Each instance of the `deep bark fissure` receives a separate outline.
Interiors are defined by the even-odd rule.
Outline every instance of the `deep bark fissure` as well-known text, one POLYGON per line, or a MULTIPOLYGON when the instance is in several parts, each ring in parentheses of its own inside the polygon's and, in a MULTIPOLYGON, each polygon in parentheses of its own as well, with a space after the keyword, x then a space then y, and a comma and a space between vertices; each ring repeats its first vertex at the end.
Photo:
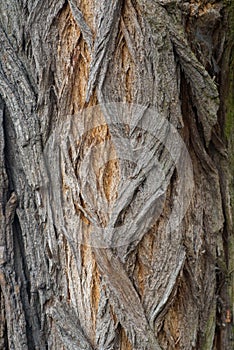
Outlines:
POLYGON ((31 328, 32 328, 33 322, 31 314, 34 314, 35 319, 37 317, 36 312, 31 310, 30 301, 31 292, 30 283, 30 277, 25 259, 25 251, 24 249, 22 233, 17 215, 15 215, 13 225, 13 238, 14 260, 14 268, 16 275, 16 283, 20 283, 20 296, 25 314, 26 328, 26 332, 28 343, 29 348, 35 349, 35 346, 31 328))

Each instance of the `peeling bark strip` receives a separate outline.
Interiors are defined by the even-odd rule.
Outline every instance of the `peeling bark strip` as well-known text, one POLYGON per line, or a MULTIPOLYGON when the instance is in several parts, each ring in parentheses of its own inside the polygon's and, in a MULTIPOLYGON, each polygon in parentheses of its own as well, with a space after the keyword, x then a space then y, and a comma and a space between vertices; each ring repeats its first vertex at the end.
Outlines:
POLYGON ((149 325, 147 320, 138 295, 119 260, 114 256, 112 252, 108 250, 96 249, 95 254, 100 271, 107 282, 108 292, 113 304, 114 309, 119 321, 123 326, 134 349, 151 349, 160 350, 161 348, 158 344, 158 342, 149 325))
POLYGON ((83 0, 14 1, 0 1, 0 302, 0 349, 30 349, 167 350, 192 349, 229 350, 233 349, 232 332, 233 325, 232 302, 233 288, 230 283, 232 274, 232 229, 229 184, 230 173, 226 144, 233 144, 224 134, 230 76, 229 67, 233 59, 233 45, 231 41, 231 8, 224 1, 116 0, 105 1, 83 0))
POLYGON ((93 42, 92 34, 91 30, 88 25, 85 21, 81 11, 79 9, 76 5, 74 0, 70 0, 70 5, 74 18, 76 21, 82 32, 84 39, 87 43, 88 47, 90 51, 92 50, 93 42))
POLYGON ((108 65, 108 61, 111 60, 115 47, 115 41, 118 31, 118 26, 121 12, 122 0, 113 0, 106 2, 100 2, 100 3, 97 13, 96 38, 95 39, 93 57, 90 67, 90 71, 88 84, 87 91, 87 96, 86 101, 88 102, 93 92, 95 85, 99 85, 99 89, 101 90, 102 84, 105 77, 108 65))

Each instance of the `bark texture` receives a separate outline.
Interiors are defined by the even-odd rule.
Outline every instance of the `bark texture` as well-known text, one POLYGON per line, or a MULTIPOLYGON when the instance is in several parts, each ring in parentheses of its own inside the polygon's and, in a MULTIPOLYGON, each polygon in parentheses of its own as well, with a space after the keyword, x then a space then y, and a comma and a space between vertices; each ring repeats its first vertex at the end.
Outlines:
POLYGON ((233 349, 233 246, 231 197, 233 162, 231 155, 233 151, 233 4, 224 1, 122 0, 95 1, 91 0, 48 0, 44 1, 9 0, 0 2, 0 213, 1 221, 0 244, 0 349, 79 349, 120 350, 233 349), (156 158, 166 174, 164 179, 153 164, 156 158), (131 143, 134 153, 133 162, 127 156, 131 143), (174 135, 180 135, 186 148, 179 148, 180 142, 174 135), (122 106, 134 106, 130 113, 125 113, 122 106), (156 202, 158 210, 149 214, 156 202), (155 188, 155 183, 160 183, 161 188, 155 188), (178 198, 184 198, 178 206, 178 198))

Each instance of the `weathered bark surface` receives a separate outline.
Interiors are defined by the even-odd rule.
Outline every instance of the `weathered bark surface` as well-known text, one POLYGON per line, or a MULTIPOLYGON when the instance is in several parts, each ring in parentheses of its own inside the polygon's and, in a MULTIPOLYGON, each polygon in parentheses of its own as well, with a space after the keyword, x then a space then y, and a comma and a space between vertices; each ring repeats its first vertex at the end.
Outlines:
POLYGON ((139 349, 233 349, 233 244, 230 190, 232 164, 227 160, 233 149, 232 79, 230 67, 233 62, 233 6, 222 1, 118 0, 101 1, 87 0, 50 0, 44 1, 9 0, 0 2, 0 211, 1 221, 0 244, 0 349, 139 349), (155 158, 160 164, 164 177, 155 166, 155 158), (133 152, 132 158, 127 157, 130 147, 133 152), (128 106, 134 109, 126 113, 128 106))

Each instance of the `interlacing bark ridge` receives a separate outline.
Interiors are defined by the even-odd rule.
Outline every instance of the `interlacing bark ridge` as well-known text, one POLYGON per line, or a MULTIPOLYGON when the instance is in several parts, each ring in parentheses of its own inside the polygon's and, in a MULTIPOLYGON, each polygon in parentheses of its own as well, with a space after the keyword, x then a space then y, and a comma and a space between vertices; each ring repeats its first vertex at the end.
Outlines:
POLYGON ((224 113, 221 107, 227 95, 217 84, 223 79, 220 67, 227 71, 225 44, 227 24, 224 3, 216 1, 126 0, 50 0, 44 1, 8 0, 0 3, 0 213, 1 221, 0 244, 0 349, 106 349, 122 350, 199 349, 232 349, 231 324, 225 321, 226 309, 231 307, 226 279, 229 275, 227 242, 231 228, 227 154, 224 133, 224 113))

